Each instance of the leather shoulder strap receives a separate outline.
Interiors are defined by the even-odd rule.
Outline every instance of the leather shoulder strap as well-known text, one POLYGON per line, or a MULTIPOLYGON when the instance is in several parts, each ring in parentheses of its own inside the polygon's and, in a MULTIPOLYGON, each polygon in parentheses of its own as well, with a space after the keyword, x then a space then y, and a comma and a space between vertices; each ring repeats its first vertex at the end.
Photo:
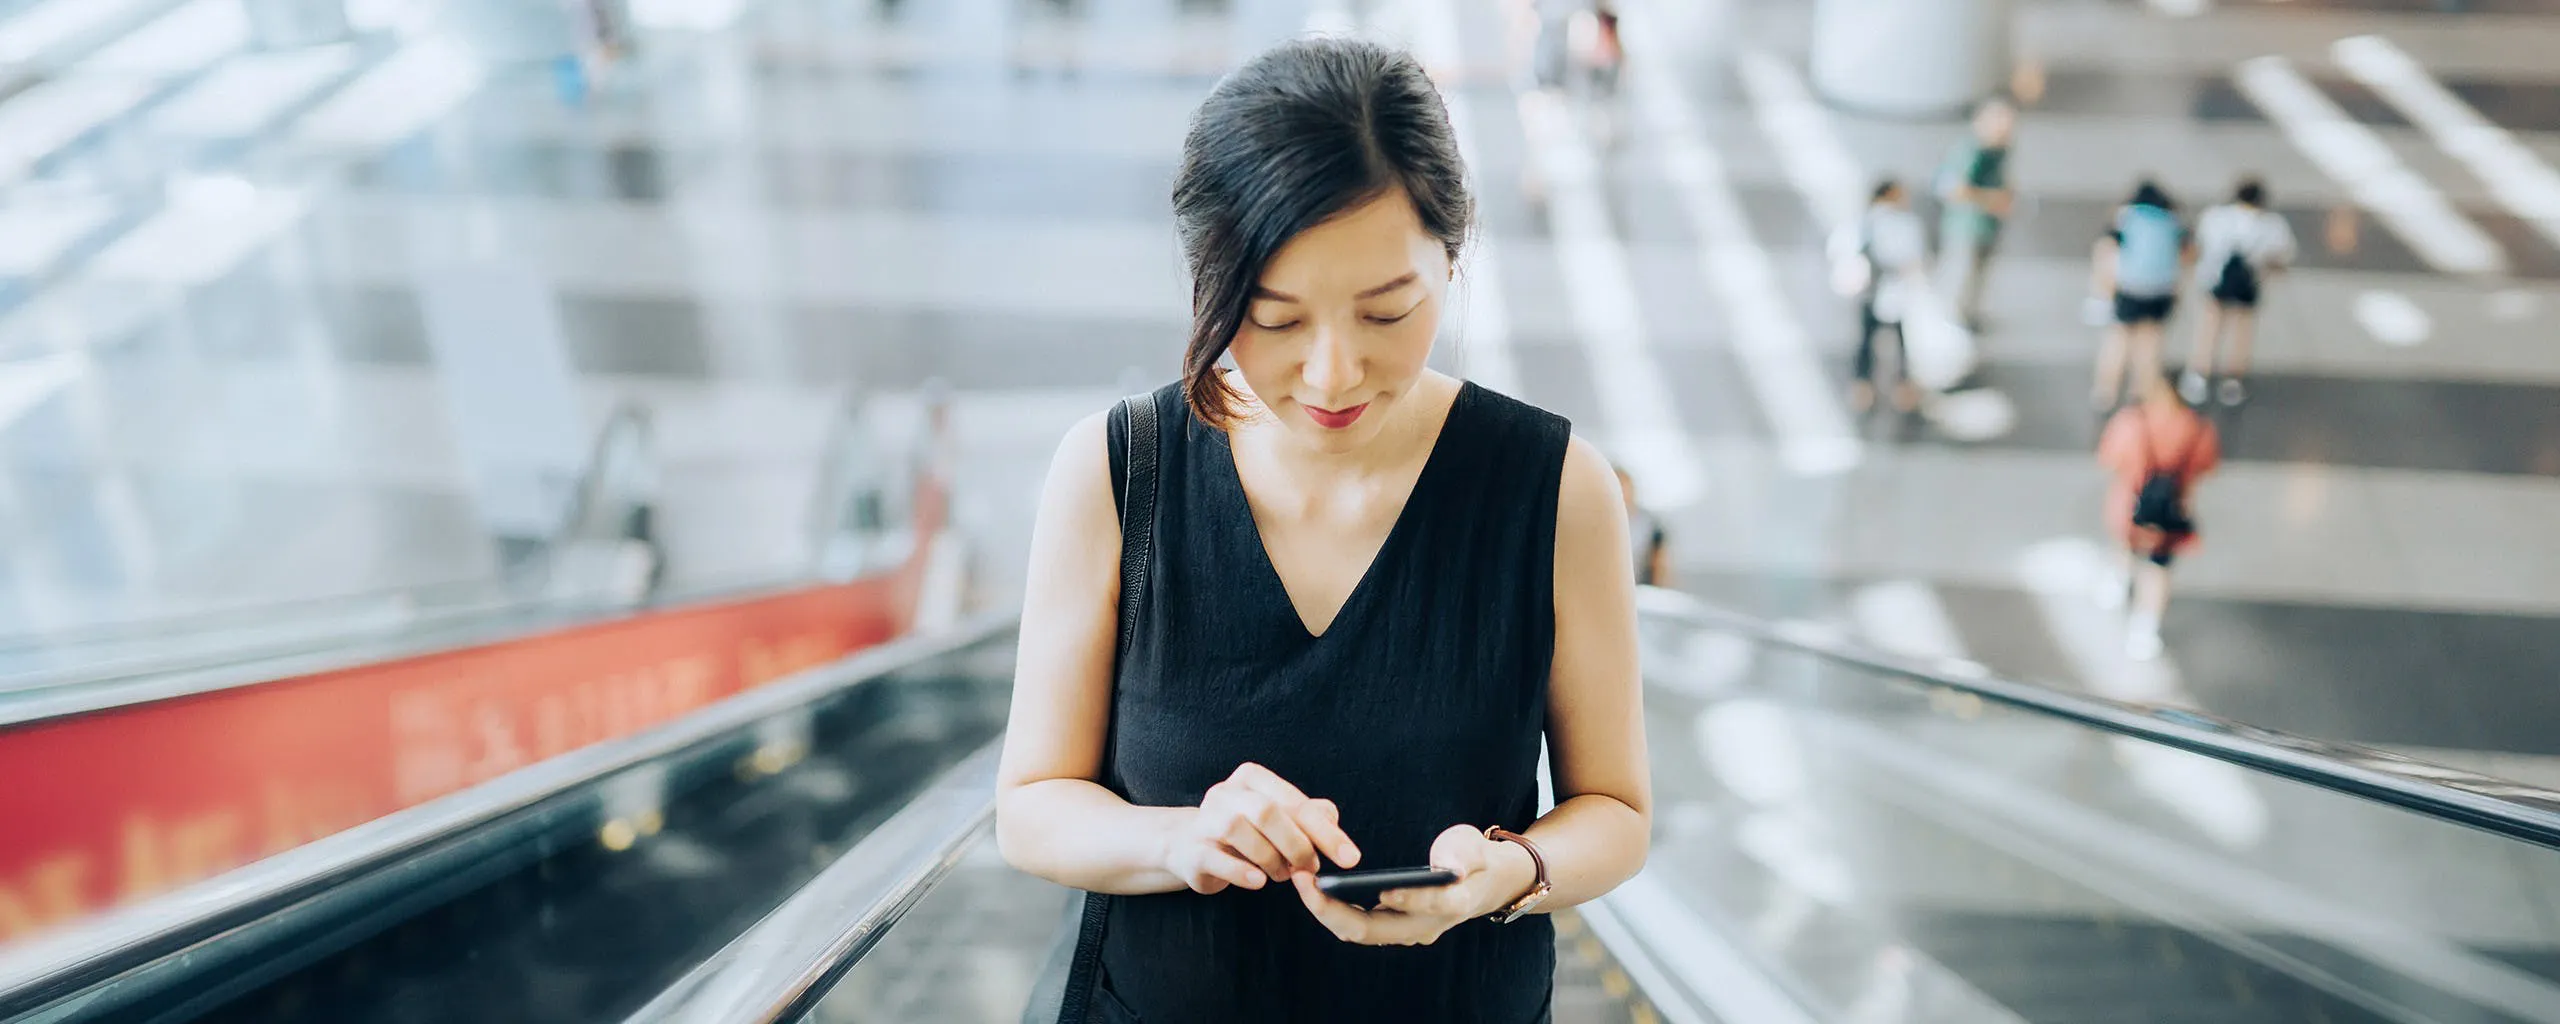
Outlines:
POLYGON ((1121 598, 1119 620, 1118 656, 1124 659, 1134 638, 1139 605, 1151 564, 1158 479, 1160 433, 1156 398, 1151 392, 1122 400, 1126 433, 1121 510, 1121 598))

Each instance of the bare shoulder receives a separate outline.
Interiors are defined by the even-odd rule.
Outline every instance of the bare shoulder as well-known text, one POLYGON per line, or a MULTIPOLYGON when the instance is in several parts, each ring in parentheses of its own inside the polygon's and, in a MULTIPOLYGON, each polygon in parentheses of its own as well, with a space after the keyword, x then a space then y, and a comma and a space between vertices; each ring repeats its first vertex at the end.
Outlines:
POLYGON ((1561 476, 1558 513, 1558 545, 1560 551, 1611 549, 1624 545, 1627 514, 1613 466, 1597 447, 1578 435, 1567 443, 1561 476))
POLYGON ((1067 430, 1053 454, 1040 500, 1039 519, 1077 540, 1099 540, 1102 533, 1116 539, 1118 529, 1116 507, 1110 479, 1108 441, 1108 410, 1086 415, 1067 430))

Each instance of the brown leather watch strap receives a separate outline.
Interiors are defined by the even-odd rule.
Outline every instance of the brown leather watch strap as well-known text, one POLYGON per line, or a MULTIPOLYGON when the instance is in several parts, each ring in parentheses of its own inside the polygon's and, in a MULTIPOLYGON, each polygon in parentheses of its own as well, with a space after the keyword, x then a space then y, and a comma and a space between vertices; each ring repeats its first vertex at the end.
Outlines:
POLYGON ((1489 840, 1510 842, 1518 845, 1531 856, 1535 872, 1534 883, 1521 897, 1493 915, 1493 920, 1499 923, 1507 923, 1518 918, 1541 903, 1552 890, 1547 866, 1537 845, 1525 836, 1496 826, 1486 829, 1485 835, 1489 840))

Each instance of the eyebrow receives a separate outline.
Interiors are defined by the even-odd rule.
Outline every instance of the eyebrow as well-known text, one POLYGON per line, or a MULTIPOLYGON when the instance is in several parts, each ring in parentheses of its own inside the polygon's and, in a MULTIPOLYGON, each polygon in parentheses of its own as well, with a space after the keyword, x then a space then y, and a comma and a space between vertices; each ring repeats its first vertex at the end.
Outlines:
MULTIPOLYGON (((1380 296, 1414 283, 1418 280, 1418 273, 1409 271, 1401 276, 1377 286, 1362 291, 1355 296, 1355 300, 1363 300, 1380 296)), ((1303 299, 1256 284, 1252 293, 1252 297, 1302 305, 1303 299)))

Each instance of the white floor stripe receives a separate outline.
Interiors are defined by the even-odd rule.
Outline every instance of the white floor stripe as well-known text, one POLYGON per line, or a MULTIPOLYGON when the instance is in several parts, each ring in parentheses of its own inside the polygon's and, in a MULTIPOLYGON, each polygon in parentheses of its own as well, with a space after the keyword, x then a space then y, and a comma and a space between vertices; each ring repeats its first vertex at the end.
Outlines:
POLYGON ((2405 51, 2379 36, 2359 36, 2337 41, 2331 50, 2343 68, 2401 110, 2444 151, 2462 163, 2491 190, 2500 203, 2533 226, 2556 245, 2560 245, 2560 173, 2517 140, 2512 133, 2490 121, 2446 87, 2405 51))
POLYGON ((78 75, 48 80, 0 103, 0 187, 13 182, 59 150, 138 105, 154 91, 155 85, 141 81, 78 75))
POLYGON ((1546 180, 1548 213, 1558 265, 1578 341, 1588 357, 1593 386, 1602 404, 1607 443, 1612 455, 1638 479, 1651 504, 1669 511, 1697 502, 1704 492, 1702 460, 1679 416, 1666 373, 1654 353, 1651 333, 1636 292, 1625 246, 1615 234, 1600 187, 1597 162, 1568 112, 1545 93, 1524 94, 1519 111, 1530 154, 1546 180))
MULTIPOLYGON (((1702 139, 1693 109, 1659 57, 1648 59, 1647 35, 1639 26, 1626 33, 1631 53, 1626 75, 1650 149, 1660 154, 1700 246, 1700 270, 1729 323, 1732 347, 1749 385, 1776 430, 1781 463, 1798 475, 1826 475, 1851 469, 1863 459, 1864 449, 1843 409, 1836 384, 1823 371, 1805 327, 1796 315, 1765 247, 1758 241, 1722 161, 1702 139)), ((1641 16, 1652 9, 1629 4, 1630 15, 1641 16)), ((1564 206, 1559 195, 1558 222, 1562 227, 1564 206)))
POLYGON ((21 417, 67 386, 85 372, 87 364, 79 353, 61 353, 36 359, 0 363, 0 431, 5 431, 21 417))
MULTIPOLYGON (((1666 375, 1654 354, 1631 282, 1625 249, 1612 232, 1598 187, 1592 156, 1565 112, 1533 99, 1520 106, 1530 151, 1550 182, 1550 220, 1578 338, 1589 357, 1594 386, 1606 410, 1600 434, 1610 454, 1640 480, 1649 504, 1669 511, 1695 503, 1706 489, 1702 460, 1678 418, 1666 375)), ((1409 0, 1405 9, 1418 57, 1429 67, 1448 69, 1464 64, 1456 11, 1451 0, 1409 0)), ((1486 349, 1485 366, 1469 368, 1519 383, 1509 344, 1507 319, 1498 311, 1470 310, 1469 334, 1496 323, 1488 337, 1469 338, 1486 349)), ((1470 303, 1496 299, 1502 274, 1480 236, 1476 286, 1470 289, 1470 303)), ((1462 146, 1473 163, 1481 150, 1473 144, 1472 113, 1462 95, 1444 94, 1462 146)))
POLYGON ((51 267, 67 250, 111 219, 116 209, 101 197, 63 200, 43 200, 0 206, 0 276, 39 274, 51 267))
POLYGON ((247 45, 249 27, 242 0, 194 0, 158 18, 85 58, 78 66, 83 72, 170 75, 182 75, 196 71, 247 45))
POLYGON ((152 0, 46 0, 0 22, 0 64, 17 64, 38 60, 49 55, 52 50, 111 27, 118 20, 132 15, 152 0))
POLYGON ((1834 131, 1830 111, 1814 98, 1800 75, 1785 61, 1765 51, 1748 50, 1738 56, 1738 71, 1752 104, 1758 126, 1771 141, 1784 172, 1827 232, 1854 220, 1863 212, 1870 191, 1871 179, 1834 131))
POLYGON ((203 284, 222 277, 271 239, 297 222, 309 209, 302 195, 288 190, 262 189, 238 179, 211 179, 179 190, 167 207, 113 242, 85 267, 82 274, 93 279, 175 285, 203 284))
POLYGON ((2405 294, 2389 290, 2369 290, 2357 294, 2352 307, 2354 318, 2376 340, 2386 345, 2403 348, 2424 344, 2433 334, 2432 317, 2405 294))
POLYGON ((2485 274, 2504 272, 2508 266, 2507 255, 2494 239, 2452 206, 2442 193, 2405 165, 2374 132, 2355 121, 2282 57, 2267 56, 2244 62, 2237 69, 2236 84, 2317 167, 2344 186, 2355 201, 2394 229, 2428 264, 2447 272, 2485 274))
POLYGON ((422 130, 456 106, 481 84, 483 71, 475 59, 455 41, 433 38, 411 44, 365 73, 300 119, 294 132, 302 141, 327 146, 358 147, 384 146, 400 142, 422 130))
POLYGON ((352 68, 357 57, 350 47, 328 47, 238 57, 193 83, 176 96, 152 110, 148 121, 154 133, 180 139, 223 139, 248 137, 262 130, 352 68))
MULTIPOLYGON (((1467 377, 1487 388, 1516 397, 1524 397, 1512 343, 1502 259, 1489 232, 1478 231, 1463 258, 1455 297, 1461 310, 1457 335, 1444 341, 1457 343, 1460 366, 1467 377)), ((1437 2, 1399 4, 1391 10, 1372 13, 1382 20, 1391 18, 1410 28, 1413 38, 1404 41, 1429 70, 1442 71, 1463 67, 1464 58, 1454 17, 1445 0, 1437 2)), ((1482 191, 1481 148, 1475 138, 1472 106, 1462 94, 1452 91, 1443 96, 1461 152, 1474 172, 1470 184, 1482 191)))

